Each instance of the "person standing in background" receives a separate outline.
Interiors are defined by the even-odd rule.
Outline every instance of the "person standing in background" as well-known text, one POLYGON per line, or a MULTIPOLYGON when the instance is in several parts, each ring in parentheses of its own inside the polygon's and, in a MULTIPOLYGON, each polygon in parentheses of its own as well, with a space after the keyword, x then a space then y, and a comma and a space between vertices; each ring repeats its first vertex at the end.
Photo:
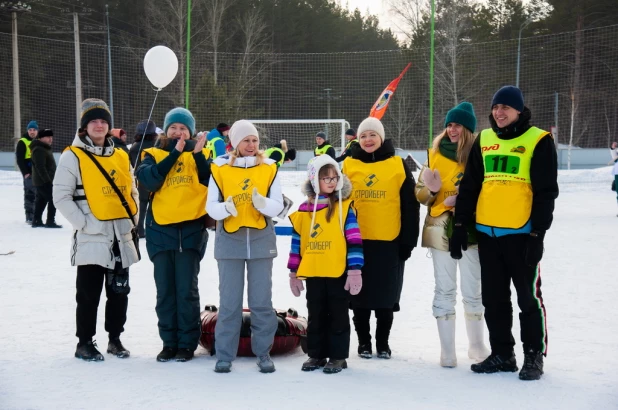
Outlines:
POLYGON ((225 137, 227 137, 229 133, 230 127, 225 123, 219 123, 216 128, 215 128, 208 133, 206 137, 208 141, 206 147, 211 150, 213 159, 226 154, 226 148, 225 137))
POLYGON ((334 160, 336 156, 336 151, 332 146, 327 140, 327 135, 323 132, 318 132, 315 138, 317 146, 314 150, 314 155, 316 156, 323 155, 327 155, 331 156, 334 160))
POLYGON ((352 127, 345 131, 345 135, 347 142, 346 146, 344 150, 340 156, 336 158, 336 162, 341 162, 351 155, 352 147, 358 144, 358 140, 356 136, 356 132, 352 127))
POLYGON ((34 213, 35 189, 32 183, 31 173, 32 175, 31 155, 30 144, 36 138, 39 129, 37 121, 31 120, 27 126, 27 131, 17 143, 15 152, 17 164, 23 177, 24 199, 24 206, 26 223, 31 224, 33 219, 34 213))
POLYGON ((119 128, 115 128, 110 131, 114 145, 115 148, 118 148, 123 150, 124 152, 129 153, 126 142, 127 140, 127 135, 124 129, 119 128))
MULTIPOLYGON (((136 171, 141 163, 141 152, 154 146, 158 134, 156 125, 153 121, 143 120, 137 124, 134 137, 134 141, 129 151, 130 162, 136 171)), ((137 180, 137 184, 139 195, 139 209, 138 234, 140 238, 145 238, 145 220, 149 203, 149 198, 150 192, 137 180)))
POLYGON ((56 170, 56 164, 51 145, 53 141, 53 131, 50 129, 44 129, 39 132, 36 139, 30 145, 32 156, 32 180, 33 184, 36 189, 36 197, 32 227, 61 228, 55 221, 56 209, 53 203, 53 181, 56 170), (47 217, 45 225, 42 221, 42 213, 47 206, 47 217))

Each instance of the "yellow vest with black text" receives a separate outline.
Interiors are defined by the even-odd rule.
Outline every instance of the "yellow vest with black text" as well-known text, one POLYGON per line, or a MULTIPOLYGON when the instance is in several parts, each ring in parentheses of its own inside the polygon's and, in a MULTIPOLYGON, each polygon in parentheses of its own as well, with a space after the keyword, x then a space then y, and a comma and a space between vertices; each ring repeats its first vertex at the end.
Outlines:
POLYGON ((244 227, 258 229, 264 229, 267 225, 265 217, 253 206, 252 195, 254 188, 257 188, 258 193, 267 198, 271 186, 276 176, 278 168, 275 163, 269 164, 262 163, 262 164, 246 168, 233 166, 227 164, 219 166, 212 162, 211 168, 212 176, 220 191, 224 201, 231 196, 238 213, 237 217, 231 216, 224 219, 223 224, 224 230, 228 233, 233 233, 244 227))
MULTIPOLYGON (((151 200, 152 211, 155 222, 160 225, 168 225, 198 219, 206 214, 206 201, 208 188, 199 182, 197 166, 192 152, 182 152, 157 192, 152 193, 151 200)), ((147 153, 151 155, 157 163, 162 162, 171 152, 155 147, 143 150, 143 154, 147 153)), ((210 150, 205 147, 202 151, 207 159, 210 155, 210 150)))
POLYGON ((448 196, 457 195, 457 189, 462 179, 465 166, 442 155, 438 150, 428 149, 428 168, 432 170, 438 169, 440 174, 442 184, 440 189, 436 195, 434 203, 430 206, 430 216, 437 217, 454 208, 445 205, 444 201, 448 196))
POLYGON ((31 158, 31 154, 30 145, 32 142, 33 141, 29 139, 24 137, 19 140, 21 141, 25 144, 26 148, 25 159, 29 159, 31 158))
POLYGON ((314 151, 315 156, 324 155, 328 150, 328 149, 332 147, 330 144, 328 144, 321 148, 316 147, 314 151))
MULTIPOLYGON (((115 191, 95 164, 81 148, 71 146, 67 148, 73 152, 78 159, 83 188, 88 204, 93 215, 100 221, 105 221, 128 218, 126 210, 115 191)), ((128 154, 120 149, 115 149, 111 156, 93 156, 115 183, 128 205, 133 217, 137 212, 138 208, 132 196, 132 190, 133 180, 130 167, 130 160, 128 154)))
MULTIPOLYGON (((347 246, 345 234, 340 226, 339 213, 339 206, 337 202, 329 223, 326 219, 327 208, 316 211, 315 222, 312 228, 311 226, 313 212, 294 212, 289 217, 294 229, 300 236, 300 249, 301 261, 297 273, 297 278, 320 277, 338 278, 345 272, 347 265, 347 246)), ((349 199, 342 202, 343 220, 344 224, 353 201, 349 199)))
POLYGON ((406 177, 402 159, 397 155, 385 160, 372 163, 364 163, 359 160, 348 157, 343 164, 343 171, 351 181, 353 189, 352 197, 358 214, 358 221, 361 233, 362 239, 390 241, 395 239, 399 235, 401 228, 400 190, 406 177))
POLYGON ((533 127, 517 138, 509 140, 501 140, 492 129, 483 130, 479 136, 484 168, 484 178, 476 209, 476 222, 482 225, 500 228, 518 229, 523 227, 529 220, 531 213, 533 197, 530 175, 530 169, 533 152, 538 142, 549 133, 538 128, 533 127))

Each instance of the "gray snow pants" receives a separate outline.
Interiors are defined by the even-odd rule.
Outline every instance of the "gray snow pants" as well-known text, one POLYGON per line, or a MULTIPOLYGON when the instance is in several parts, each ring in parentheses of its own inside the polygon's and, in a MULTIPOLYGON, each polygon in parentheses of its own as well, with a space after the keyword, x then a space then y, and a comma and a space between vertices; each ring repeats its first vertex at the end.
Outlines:
POLYGON ((232 361, 236 358, 238 348, 241 328, 245 275, 245 263, 247 268, 247 280, 248 300, 251 322, 251 344, 253 353, 258 357, 268 355, 273 343, 278 321, 272 305, 272 273, 273 259, 269 258, 244 260, 240 259, 218 259, 220 304, 215 331, 215 347, 217 360, 232 361))

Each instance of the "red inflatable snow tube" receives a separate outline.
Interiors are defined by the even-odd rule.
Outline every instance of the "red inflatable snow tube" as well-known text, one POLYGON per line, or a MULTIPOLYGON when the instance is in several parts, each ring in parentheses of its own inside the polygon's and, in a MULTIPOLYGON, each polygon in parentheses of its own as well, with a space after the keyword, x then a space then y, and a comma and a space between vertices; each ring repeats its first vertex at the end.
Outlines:
MULTIPOLYGON (((293 351, 300 345, 304 353, 306 353, 307 318, 302 317, 298 317, 298 313, 295 309, 291 308, 286 311, 275 309, 277 316, 278 325, 270 355, 282 354, 293 351)), ((215 328, 218 315, 218 310, 216 306, 212 305, 206 305, 203 312, 201 312, 201 333, 199 344, 214 355, 215 328)), ((250 309, 244 308, 242 314, 242 320, 239 344, 237 356, 253 356, 251 346, 250 309)))

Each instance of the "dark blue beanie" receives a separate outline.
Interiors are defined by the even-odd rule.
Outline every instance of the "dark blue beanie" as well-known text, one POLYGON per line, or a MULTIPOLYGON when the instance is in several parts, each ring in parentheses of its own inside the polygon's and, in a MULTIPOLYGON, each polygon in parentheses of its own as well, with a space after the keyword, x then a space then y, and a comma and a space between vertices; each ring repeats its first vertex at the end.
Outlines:
POLYGON ((524 100, 523 95, 520 89, 514 86, 505 86, 501 88, 494 94, 491 105, 492 109, 496 104, 501 104, 509 106, 515 109, 520 112, 523 112, 524 108, 524 100))
POLYGON ((144 135, 148 135, 157 134, 156 129, 156 124, 151 120, 142 120, 137 124, 135 134, 140 136, 144 135))
POLYGON ((476 124, 477 120, 476 119, 474 110, 472 104, 468 102, 462 102, 447 112, 444 125, 445 129, 449 123, 455 123, 460 124, 469 130, 473 133, 475 132, 476 124))

